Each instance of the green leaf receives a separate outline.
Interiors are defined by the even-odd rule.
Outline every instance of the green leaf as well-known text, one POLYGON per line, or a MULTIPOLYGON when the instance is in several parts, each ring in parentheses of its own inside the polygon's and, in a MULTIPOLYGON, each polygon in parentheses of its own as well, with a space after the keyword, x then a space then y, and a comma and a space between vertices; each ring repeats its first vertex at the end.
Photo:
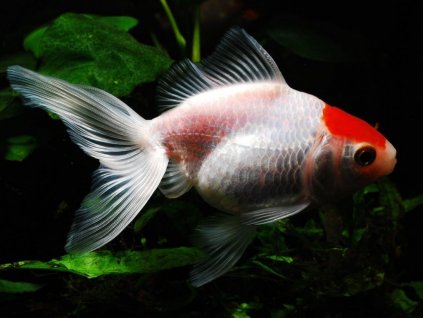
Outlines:
POLYGON ((13 294, 19 293, 34 292, 38 290, 43 286, 39 284, 30 283, 26 282, 18 282, 0 279, 0 293, 15 293, 13 294))
POLYGON ((17 94, 10 88, 5 88, 7 89, 0 90, 0 120, 10 118, 15 116, 20 113, 23 108, 21 103, 16 99, 17 94))
POLYGON ((405 210, 401 196, 399 192, 394 183, 387 178, 381 178, 377 183, 380 190, 380 203, 387 213, 389 213, 393 224, 395 229, 398 219, 402 216, 405 210))
POLYGON ((362 191, 364 195, 372 193, 378 193, 379 191, 379 189, 376 183, 372 183, 364 187, 362 191))
POLYGON ((396 289, 392 292, 391 296, 393 303, 396 307, 400 309, 404 312, 409 313, 413 312, 416 307, 419 303, 409 298, 406 294, 402 289, 396 289))
POLYGON ((361 62, 365 60, 368 49, 363 40, 359 35, 330 24, 319 21, 314 22, 307 19, 290 16, 277 17, 276 22, 270 24, 266 31, 267 33, 275 42, 300 56, 308 59, 326 62, 349 63, 361 62))
POLYGON ((270 255, 265 257, 274 261, 286 263, 290 264, 294 262, 294 259, 292 257, 279 255, 270 255))
POLYGON ((313 236, 322 236, 324 235, 324 231, 321 227, 317 226, 315 221, 313 219, 309 219, 311 220, 308 220, 304 226, 305 227, 297 227, 295 228, 296 232, 297 232, 302 235, 313 236))
POLYGON ((98 87, 116 96, 127 96, 137 84, 154 81, 160 73, 168 69, 173 61, 161 51, 153 47, 141 44, 135 40, 132 36, 122 29, 130 27, 126 18, 120 19, 128 25, 116 27, 118 19, 109 18, 105 21, 98 17, 80 14, 66 13, 56 19, 40 36, 38 50, 42 63, 39 71, 44 74, 60 78, 70 82, 98 87))
POLYGON ((402 201, 405 211, 407 212, 411 211, 421 205, 423 205, 423 194, 421 195, 420 195, 410 199, 403 200, 403 203, 402 201))
POLYGON ((263 305, 259 303, 251 302, 253 303, 248 303, 244 302, 244 303, 239 304, 239 306, 234 310, 232 314, 232 318, 249 318, 250 316, 248 313, 249 310, 260 309, 263 305))
MULTIPOLYGON (((18 94, 9 87, 0 90, 0 120, 5 119, 11 118, 19 114, 23 108, 23 107, 18 97, 18 94)), ((0 60, 0 72, 5 73, 8 67, 12 65, 20 65, 32 69, 35 67, 36 62, 32 54, 26 53, 19 53, 3 56, 0 60)))
POLYGON ((361 272, 354 272, 347 275, 343 278, 343 286, 339 284, 340 287, 339 294, 345 296, 352 296, 365 291, 370 290, 382 285, 385 279, 385 272, 379 272, 375 271, 370 268, 364 270, 361 272))
POLYGON ((24 49, 29 51, 33 53, 33 54, 36 58, 40 58, 42 53, 41 40, 48 28, 48 26, 43 26, 36 29, 29 34, 24 38, 23 45, 24 49))
POLYGON ((47 112, 48 114, 51 119, 56 120, 60 120, 60 116, 55 113, 48 111, 47 112))
POLYGON ((265 255, 273 255, 282 253, 288 250, 288 246, 286 245, 284 233, 286 232, 288 224, 288 220, 284 219, 267 226, 261 226, 257 228, 257 232, 256 239, 260 242, 261 246, 260 251, 265 255))
MULTIPOLYGON (((101 23, 104 23, 126 32, 133 28, 138 24, 138 20, 132 17, 122 16, 100 16, 85 14, 86 15, 81 14, 81 16, 85 16, 91 19, 96 20, 101 23)), ((23 47, 27 50, 32 52, 36 58, 40 58, 42 51, 41 41, 46 31, 48 30, 49 26, 43 26, 36 29, 26 36, 23 42, 23 47)))
POLYGON ((134 232, 140 232, 145 225, 155 216, 158 211, 160 211, 160 207, 156 207, 154 208, 150 208, 148 209, 144 212, 141 215, 135 222, 134 227, 134 232))
POLYGON ((343 230, 342 232, 342 236, 346 238, 350 238, 353 243, 356 244, 361 241, 361 240, 363 237, 367 232, 368 231, 367 228, 356 228, 358 229, 353 229, 351 234, 348 230, 343 230))
POLYGON ((123 31, 128 31, 133 28, 138 24, 138 20, 132 17, 126 16, 107 16, 103 17, 99 16, 97 18, 99 22, 105 23, 115 27, 123 31))
POLYGON ((205 257, 204 255, 198 248, 182 247, 167 249, 156 249, 144 251, 123 251, 114 253, 110 251, 101 251, 93 252, 81 255, 65 255, 60 258, 45 262, 39 261, 24 261, 0 265, 0 269, 34 269, 70 272, 90 278, 113 274, 151 273, 174 268, 188 265, 196 263, 205 257))
POLYGON ((276 276, 282 279, 288 279, 287 277, 279 273, 273 269, 269 266, 260 261, 256 260, 253 260, 253 264, 260 268, 264 271, 276 276))
POLYGON ((410 286, 413 288, 420 299, 423 300, 423 282, 421 281, 413 281, 415 282, 411 282, 403 285, 410 286))
POLYGON ((7 148, 5 156, 5 159, 11 161, 22 161, 35 150, 37 146, 37 142, 34 136, 26 135, 21 135, 17 136, 11 137, 6 140, 7 145, 6 146, 7 148))

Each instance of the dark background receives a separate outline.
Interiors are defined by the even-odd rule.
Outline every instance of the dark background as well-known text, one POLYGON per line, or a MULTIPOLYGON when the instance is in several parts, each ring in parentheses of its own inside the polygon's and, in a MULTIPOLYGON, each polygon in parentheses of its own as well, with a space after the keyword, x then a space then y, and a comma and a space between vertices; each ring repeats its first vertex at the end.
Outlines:
MULTIPOLYGON (((379 123, 381 131, 397 149, 398 164, 391 178, 404 198, 412 197, 423 193, 422 179, 423 175, 421 150, 423 109, 422 43, 423 7, 420 1, 385 1, 377 4, 370 1, 329 2, 315 1, 234 1, 234 5, 206 12, 203 29, 202 56, 207 56, 215 46, 219 38, 230 25, 241 24, 253 35, 260 37, 265 24, 282 15, 295 15, 305 19, 328 22, 341 28, 354 31, 365 38, 371 53, 370 63, 350 64, 317 62, 291 55, 286 57, 274 43, 267 42, 263 45, 275 59, 288 83, 294 88, 316 95, 330 104, 338 106, 372 123, 379 123), (227 12, 227 18, 221 20, 218 16, 219 10, 227 12), (258 14, 250 17, 251 12, 258 14)), ((0 159, 0 264, 23 259, 48 259, 62 255, 66 235, 72 220, 72 212, 77 209, 83 197, 89 191, 91 174, 97 165, 96 161, 88 157, 70 142, 60 122, 52 122, 40 112, 28 111, 19 124, 12 120, 0 121, 0 138, 28 131, 26 127, 38 127, 51 131, 51 138, 22 162, 12 162, 0 159)), ((181 58, 174 43, 158 1, 28 1, 17 0, 4 2, 0 12, 0 55, 4 56, 22 50, 22 39, 28 32, 66 12, 95 13, 105 15, 129 15, 139 19, 140 23, 131 33, 141 42, 151 44, 149 30, 154 30, 164 43, 168 43, 169 52, 176 61, 181 58)), ((413 280, 423 280, 421 254, 423 209, 419 208, 405 216, 401 223, 403 244, 399 261, 401 274, 413 280)), ((192 24, 187 13, 180 10, 179 21, 183 31, 189 34, 192 24)), ((151 83, 141 90, 153 104, 155 83, 151 83)), ((7 85, 3 68, 1 74, 2 85, 7 85)), ((156 115, 146 112, 145 117, 156 115)))

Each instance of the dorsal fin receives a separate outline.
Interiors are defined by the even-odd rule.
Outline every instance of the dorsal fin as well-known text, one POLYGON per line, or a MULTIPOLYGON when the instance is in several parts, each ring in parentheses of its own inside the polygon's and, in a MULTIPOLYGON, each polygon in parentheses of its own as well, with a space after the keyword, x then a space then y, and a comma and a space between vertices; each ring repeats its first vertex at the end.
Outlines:
POLYGON ((211 55, 200 63, 204 72, 212 81, 220 86, 224 85, 248 82, 267 81, 278 81, 286 83, 278 67, 273 59, 259 43, 243 29, 239 27, 234 27, 226 33, 212 55, 211 55))
POLYGON ((264 81, 277 81, 286 83, 276 64, 272 58, 254 38, 248 35, 246 31, 238 27, 234 27, 225 34, 214 52, 200 63, 195 64, 187 59, 174 65, 159 81, 157 89, 157 98, 158 106, 162 109, 168 109, 178 105, 190 97, 197 94, 213 88, 234 84, 264 81))
POLYGON ((175 107, 190 97, 212 88, 214 85, 205 75, 199 67, 188 59, 187 59, 175 64, 174 64, 170 70, 160 78, 157 88, 157 104, 159 109, 163 111, 175 107))

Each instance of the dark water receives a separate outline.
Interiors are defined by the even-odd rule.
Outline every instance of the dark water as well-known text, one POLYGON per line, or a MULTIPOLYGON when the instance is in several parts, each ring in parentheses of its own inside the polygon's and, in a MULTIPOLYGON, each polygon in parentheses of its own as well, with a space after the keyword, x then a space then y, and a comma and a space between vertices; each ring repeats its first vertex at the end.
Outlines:
MULTIPOLYGON (((423 109, 422 78, 423 52, 421 48, 423 23, 421 17, 423 6, 417 1, 386 1, 371 9, 368 2, 360 1, 331 3, 292 1, 234 1, 233 7, 218 6, 204 15, 203 36, 203 57, 211 52, 224 31, 233 24, 240 24, 259 39, 264 37, 266 28, 295 17, 302 24, 333 25, 332 40, 336 42, 346 41, 335 31, 341 29, 359 38, 356 46, 351 42, 353 56, 363 54, 365 62, 346 62, 318 61, 295 54, 266 37, 263 45, 275 59, 288 83, 294 88, 316 95, 330 104, 338 106, 372 123, 378 123, 382 132, 398 150, 398 165, 390 177, 404 198, 410 198, 423 193, 421 154, 423 109), (217 12, 225 12, 229 18, 221 21, 217 12)), ((0 136, 2 140, 15 135, 30 134, 44 137, 42 145, 22 162, 0 160, 0 263, 29 259, 49 260, 64 254, 63 247, 73 214, 90 187, 91 174, 98 164, 71 143, 61 123, 52 120, 42 112, 26 110, 17 117, 0 121, 0 136)), ((181 284, 186 271, 176 271, 169 273, 163 273, 156 286, 153 279, 144 281, 145 288, 135 288, 132 278, 109 281, 107 277, 91 281, 75 279, 70 273, 60 277, 55 274, 24 272, 0 272, 0 279, 37 281, 48 286, 38 292, 25 295, 0 294, 0 317, 34 315, 50 315, 63 317, 97 315, 107 312, 118 314, 160 316, 171 313, 182 316, 215 316, 206 310, 210 303, 219 316, 229 314, 224 308, 230 304, 257 301, 271 297, 264 288, 256 290, 249 285, 233 288, 233 293, 241 293, 240 299, 231 294, 230 283, 216 285, 194 294, 181 284), (177 296, 172 289, 184 291, 177 296), (76 298, 79 290, 84 297, 76 298), (230 298, 220 299, 222 293, 230 298)), ((28 32, 66 12, 90 13, 104 15, 130 15, 141 21, 131 32, 138 41, 152 45, 150 32, 154 30, 174 60, 182 59, 158 1, 110 1, 10 1, 0 12, 0 61, 7 56, 22 51, 22 39, 28 32)), ((423 281, 421 254, 423 211, 422 206, 404 216, 400 221, 398 258, 394 262, 397 282, 423 281)), ((361 294, 354 298, 325 298, 322 305, 317 302, 304 304, 305 308, 313 308, 319 317, 351 317, 357 315, 376 317, 378 312, 408 315, 400 311, 391 311, 382 296, 366 308, 358 310, 356 306, 366 301, 366 294, 361 294)), ((155 82, 137 88, 133 94, 125 99, 128 103, 153 105, 155 82), (142 94, 143 101, 136 100, 142 94)), ((187 9, 174 10, 182 29, 188 35, 193 28, 190 7, 185 5, 187 9)), ((139 107, 141 115, 150 118, 158 114, 155 110, 139 107)), ((7 86, 4 65, 0 63, 1 89, 7 86)), ((188 244, 186 240, 175 237, 174 246, 188 244)), ((172 224, 165 224, 158 231, 171 231, 172 224)), ((308 316, 313 311, 304 309, 298 316, 308 316)), ((262 308, 251 310, 252 315, 259 312, 270 313, 262 308)), ((124 232, 122 240, 131 239, 131 233, 124 232)), ((245 285, 254 282, 246 280, 245 285)))

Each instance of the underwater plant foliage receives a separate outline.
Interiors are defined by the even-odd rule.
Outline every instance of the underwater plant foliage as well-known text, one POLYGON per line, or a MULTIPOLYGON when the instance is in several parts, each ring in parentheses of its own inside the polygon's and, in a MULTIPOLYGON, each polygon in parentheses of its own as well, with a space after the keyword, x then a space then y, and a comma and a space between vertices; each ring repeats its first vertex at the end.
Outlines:
POLYGON ((24 41, 24 47, 33 53, 36 58, 43 62, 37 71, 41 73, 63 79, 69 82, 93 86, 100 88, 116 96, 126 96, 134 89, 135 85, 155 80, 160 73, 167 69, 173 61, 161 51, 153 47, 141 44, 132 37, 127 31, 134 26, 136 19, 129 17, 98 17, 90 15, 66 13, 57 18, 50 25, 34 31, 24 41))
MULTIPOLYGON (((169 200, 157 192, 131 225, 120 236, 100 250, 82 255, 64 255, 63 244, 74 214, 90 185, 90 176, 98 164, 72 144, 57 116, 23 108, 17 95, 3 80, 0 89, 1 194, 5 207, 0 210, 2 239, 0 265, 0 316, 23 316, 31 314, 57 316, 96 316, 106 313, 134 316, 235 317, 377 317, 418 317, 423 314, 423 275, 404 273, 402 248, 407 245, 405 229, 407 218, 423 211, 423 189, 404 188, 395 176, 382 179, 339 201, 272 224, 258 227, 258 234, 239 263, 226 275, 196 290, 187 281, 190 266, 205 256, 193 246, 191 235, 199 221, 214 211, 193 190, 176 200, 169 200)), ((21 48, 0 56, 0 69, 3 75, 7 65, 18 64, 73 83, 95 86, 121 98, 146 117, 157 116, 154 98, 154 82, 174 61, 200 55, 191 37, 198 31, 202 40, 202 51, 212 50, 214 33, 222 34, 224 25, 241 24, 255 31, 272 52, 289 82, 291 78, 304 88, 316 83, 314 89, 340 105, 345 98, 354 106, 358 102, 343 87, 331 98, 338 74, 359 69, 372 70, 372 63, 387 63, 383 59, 375 61, 378 50, 363 39, 365 34, 326 22, 317 21, 301 15, 277 14, 271 4, 252 4, 243 0, 238 8, 217 7, 233 18, 229 21, 218 21, 222 29, 216 28, 210 11, 203 11, 202 23, 194 28, 195 16, 209 1, 147 1, 139 3, 132 17, 129 3, 124 15, 65 11, 21 34, 21 48), (190 45, 196 48, 195 54, 189 50, 190 45), (166 22, 172 19, 179 25, 166 22), (298 65, 306 65, 297 72, 298 65)), ((376 99, 376 111, 367 118, 377 118, 380 102, 365 89, 359 95, 368 109, 376 99)), ((363 83, 379 92, 370 81, 363 83)), ((387 109, 382 118, 393 114, 387 109)))

